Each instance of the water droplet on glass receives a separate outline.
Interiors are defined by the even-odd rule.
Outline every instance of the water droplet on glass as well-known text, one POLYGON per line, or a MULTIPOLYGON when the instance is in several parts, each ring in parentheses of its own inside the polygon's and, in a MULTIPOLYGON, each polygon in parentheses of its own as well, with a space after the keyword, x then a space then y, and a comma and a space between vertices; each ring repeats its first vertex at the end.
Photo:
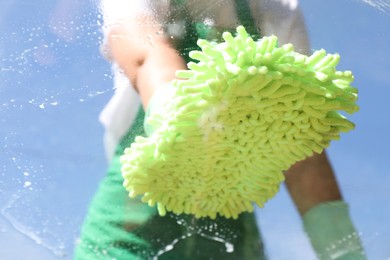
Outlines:
POLYGON ((226 242, 225 241, 226 252, 230 253, 234 252, 234 245, 230 243, 226 242))

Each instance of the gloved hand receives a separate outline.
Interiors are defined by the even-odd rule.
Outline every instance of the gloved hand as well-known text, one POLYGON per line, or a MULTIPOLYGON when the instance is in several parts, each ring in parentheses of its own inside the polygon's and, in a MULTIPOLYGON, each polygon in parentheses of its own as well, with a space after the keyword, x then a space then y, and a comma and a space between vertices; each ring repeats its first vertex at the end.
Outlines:
POLYGON ((148 137, 137 137, 130 147, 126 148, 121 158, 124 185, 132 198, 142 194, 142 200, 152 206, 157 205, 160 216, 170 212, 177 214, 193 214, 198 218, 223 216, 227 218, 238 218, 240 213, 254 211, 252 201, 261 207, 278 192, 280 184, 284 179, 283 171, 296 162, 311 156, 314 152, 320 153, 334 140, 339 139, 339 132, 345 132, 354 128, 354 124, 337 111, 356 112, 357 90, 350 85, 353 79, 352 72, 335 70, 340 56, 327 54, 324 50, 315 51, 310 57, 295 52, 291 43, 278 47, 276 36, 264 37, 256 43, 243 27, 238 26, 236 38, 229 32, 223 33, 224 42, 218 44, 201 39, 197 42, 202 51, 191 51, 190 57, 200 62, 188 62, 188 69, 175 72, 178 79, 173 81, 173 95, 162 85, 160 94, 153 92, 157 100, 149 103, 145 126, 148 137))
POLYGON ((312 208, 304 214, 303 218, 304 228, 310 239, 314 249, 321 260, 365 260, 366 258, 359 236, 350 218, 348 205, 343 201, 333 201, 326 203, 320 204, 312 208))

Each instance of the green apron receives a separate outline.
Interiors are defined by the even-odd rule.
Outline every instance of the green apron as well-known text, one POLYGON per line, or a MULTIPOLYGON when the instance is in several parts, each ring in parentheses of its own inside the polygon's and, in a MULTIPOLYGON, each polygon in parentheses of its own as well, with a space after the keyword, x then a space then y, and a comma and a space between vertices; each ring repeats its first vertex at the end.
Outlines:
MULTIPOLYGON (((125 189, 122 185, 123 181, 120 170, 121 166, 119 158, 123 153, 124 149, 130 145, 138 135, 145 135, 143 127, 144 113, 141 108, 132 127, 117 147, 115 155, 108 170, 108 174, 103 180, 91 204, 81 232, 81 236, 75 251, 75 259, 82 260, 116 259, 120 260, 141 259, 166 259, 170 260, 183 259, 265 259, 262 241, 256 223, 254 213, 243 213, 235 220, 218 217, 214 220, 207 218, 196 219, 193 215, 175 215, 169 212, 165 217, 158 216, 156 208, 152 208, 138 199, 130 199, 125 189)), ((189 62, 188 51, 198 48, 195 44, 198 38, 209 38, 210 34, 215 33, 214 29, 201 24, 195 24, 187 20, 187 34, 183 41, 176 46, 185 60, 189 62)), ((236 0, 238 17, 245 18, 251 17, 249 8, 245 0, 236 0)), ((247 23, 248 28, 256 28, 252 19, 250 27, 247 23)), ((184 1, 176 1, 175 5, 182 5, 184 1)), ((249 31, 252 35, 255 31, 249 31)))

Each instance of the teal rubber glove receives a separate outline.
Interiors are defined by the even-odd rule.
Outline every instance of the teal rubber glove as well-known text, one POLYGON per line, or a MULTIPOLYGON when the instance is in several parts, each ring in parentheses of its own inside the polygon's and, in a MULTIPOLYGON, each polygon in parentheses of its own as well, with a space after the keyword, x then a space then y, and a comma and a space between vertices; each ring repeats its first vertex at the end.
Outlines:
POLYGON ((342 201, 333 201, 328 203, 324 203, 316 206, 309 210, 303 217, 304 228, 310 239, 314 249, 321 260, 364 260, 366 259, 359 236, 350 218, 348 205, 342 201))

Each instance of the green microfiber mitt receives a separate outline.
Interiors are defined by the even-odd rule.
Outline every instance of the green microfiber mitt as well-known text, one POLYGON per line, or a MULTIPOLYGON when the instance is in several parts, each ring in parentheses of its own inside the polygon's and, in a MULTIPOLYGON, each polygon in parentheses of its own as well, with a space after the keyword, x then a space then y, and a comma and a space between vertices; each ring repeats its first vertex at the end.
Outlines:
POLYGON ((323 50, 316 51, 309 57, 295 52, 291 43, 278 47, 276 36, 265 37, 256 42, 247 33, 241 25, 235 38, 228 31, 223 34, 224 42, 218 43, 199 40, 198 44, 203 51, 192 51, 189 56, 200 62, 188 64, 189 70, 176 72, 179 79, 172 82, 173 94, 160 108, 151 110, 146 123, 155 130, 147 137, 138 137, 121 158, 124 184, 131 197, 142 195, 142 201, 152 206, 156 205, 161 216, 169 210, 177 214, 193 214, 197 217, 207 217, 215 218, 217 214, 230 218, 237 218, 240 213, 253 210, 252 201, 261 207, 276 194, 284 177, 283 172, 296 162, 311 156, 313 152, 320 153, 329 145, 330 141, 339 139, 340 133, 353 129, 354 125, 338 112, 342 110, 351 113, 357 111, 357 90, 350 85, 354 78, 350 71, 341 72, 334 69, 340 59, 339 55, 328 54, 323 50))

